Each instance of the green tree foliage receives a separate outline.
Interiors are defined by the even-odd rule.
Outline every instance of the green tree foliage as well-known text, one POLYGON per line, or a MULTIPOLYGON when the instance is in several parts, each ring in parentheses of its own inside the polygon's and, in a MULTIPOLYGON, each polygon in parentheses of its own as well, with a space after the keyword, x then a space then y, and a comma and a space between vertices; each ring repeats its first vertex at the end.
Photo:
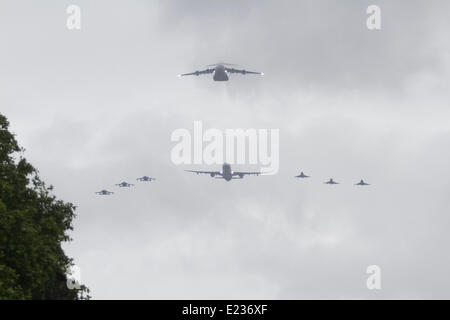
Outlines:
POLYGON ((75 216, 75 205, 57 199, 51 192, 53 187, 47 187, 44 182, 39 179, 36 169, 22 157, 23 151, 19 146, 13 134, 8 131, 9 124, 6 118, 0 114, 0 299, 89 299, 89 289, 82 285, 80 289, 70 289, 67 285, 67 272, 73 264, 71 259, 67 257, 61 247, 62 242, 71 240, 66 232, 73 229, 72 222, 75 216))

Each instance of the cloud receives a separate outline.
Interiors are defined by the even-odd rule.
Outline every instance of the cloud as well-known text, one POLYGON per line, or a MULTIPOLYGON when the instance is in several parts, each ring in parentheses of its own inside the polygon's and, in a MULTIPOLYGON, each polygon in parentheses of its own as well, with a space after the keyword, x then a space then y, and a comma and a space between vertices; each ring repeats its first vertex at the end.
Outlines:
POLYGON ((83 21, 80 33, 65 30, 65 1, 47 7, 28 0, 20 3, 5 0, 0 6, 0 38, 6 39, 9 50, 1 52, 0 103, 30 161, 38 167, 44 180, 54 185, 58 196, 79 206, 72 242, 65 247, 81 268, 82 280, 90 286, 96 298, 447 298, 449 285, 444 272, 448 269, 448 200, 449 120, 447 84, 449 77, 447 4, 440 2, 405 2, 378 1, 382 9, 383 24, 380 32, 369 32, 365 27, 367 1, 266 1, 226 2, 220 1, 160 2, 79 1, 83 21), (170 162, 171 132, 178 128, 191 129, 194 120, 202 120, 206 128, 280 128, 280 173, 272 177, 252 177, 228 183, 186 173, 170 162), (177 79, 177 73, 193 71, 221 59, 266 73, 266 77, 234 76, 229 83, 215 83, 208 76, 177 79), (383 274, 383 289, 377 293, 365 289, 367 265, 380 264, 383 274), (133 182, 142 174, 159 178, 155 183, 139 183, 131 190, 118 190, 113 185, 123 180, 133 182), (106 188, 117 192, 111 197, 96 197, 94 192, 106 188), (362 178, 373 184, 364 190, 351 185, 362 178), (292 179, 301 170, 312 176, 307 182, 292 179), (322 182, 331 177, 343 184, 329 187, 322 182), (27 24, 7 18, 19 14, 27 24))

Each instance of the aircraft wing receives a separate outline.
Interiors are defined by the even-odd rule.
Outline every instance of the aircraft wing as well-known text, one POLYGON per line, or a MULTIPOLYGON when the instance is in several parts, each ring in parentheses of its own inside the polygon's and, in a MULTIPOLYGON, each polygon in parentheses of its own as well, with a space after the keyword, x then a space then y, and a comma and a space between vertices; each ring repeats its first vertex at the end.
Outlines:
POLYGON ((216 175, 221 175, 221 172, 217 171, 200 171, 190 170, 186 170, 184 171, 191 172, 199 174, 203 174, 216 175))
POLYGON ((250 175, 254 175, 258 176, 262 173, 260 172, 239 172, 233 171, 233 176, 239 176, 250 175))
POLYGON ((192 72, 190 73, 181 74, 179 75, 180 77, 183 76, 197 75, 198 76, 202 74, 209 74, 214 72, 214 69, 207 69, 205 70, 192 72))
POLYGON ((230 73, 236 73, 245 74, 243 75, 248 74, 257 74, 262 75, 265 73, 259 72, 248 71, 244 69, 243 70, 232 68, 225 68, 226 71, 230 73))

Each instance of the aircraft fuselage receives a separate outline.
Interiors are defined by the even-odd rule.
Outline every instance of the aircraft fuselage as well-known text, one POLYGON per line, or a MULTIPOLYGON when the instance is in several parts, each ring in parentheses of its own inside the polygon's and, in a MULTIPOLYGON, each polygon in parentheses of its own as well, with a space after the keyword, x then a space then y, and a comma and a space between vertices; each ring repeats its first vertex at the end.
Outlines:
POLYGON ((229 79, 226 71, 224 66, 222 65, 217 65, 215 68, 213 78, 214 81, 228 81, 229 79))
POLYGON ((231 166, 228 164, 224 164, 222 168, 222 174, 223 178, 227 181, 230 181, 232 179, 233 175, 232 176, 231 166))

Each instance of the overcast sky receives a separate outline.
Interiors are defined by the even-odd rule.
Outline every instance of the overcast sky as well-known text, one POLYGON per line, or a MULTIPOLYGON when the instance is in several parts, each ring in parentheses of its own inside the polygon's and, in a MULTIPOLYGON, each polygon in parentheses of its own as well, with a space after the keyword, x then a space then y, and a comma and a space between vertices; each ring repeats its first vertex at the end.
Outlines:
POLYGON ((91 288, 94 298, 154 299, 171 298, 297 299, 306 298, 450 298, 450 234, 450 102, 450 26, 448 1, 296 1, 173 1, 1 0, 0 5, 0 112, 8 117, 28 160, 39 169, 41 177, 55 188, 55 195, 78 206, 72 243, 64 246, 81 270, 82 281, 91 288), (178 128, 192 129, 194 120, 202 120, 206 128, 280 129, 280 169, 278 175, 253 177, 227 182, 187 173, 183 169, 220 170, 220 166, 175 166, 171 161, 171 133, 178 128), (248 70, 265 71, 265 77, 235 75, 226 83, 212 81, 211 75, 178 79, 176 74, 198 70, 219 61, 241 64, 248 70), (382 30, 370 32, 366 27, 366 7, 372 3, 381 6, 382 30), (366 266, 378 264, 382 271, 382 290, 372 292, 366 288, 366 266), (66 7, 78 3, 82 15, 81 30, 69 31, 66 27, 66 7), (144 174, 160 179, 153 183, 140 183, 132 189, 120 190, 113 185, 125 180, 131 182, 144 174), (109 197, 96 196, 94 192, 105 188, 117 193, 109 197), (293 179, 301 170, 312 176, 307 182, 293 179), (352 185, 362 178, 373 185, 362 189, 352 185), (334 187, 322 183, 331 176, 342 183, 334 187))

